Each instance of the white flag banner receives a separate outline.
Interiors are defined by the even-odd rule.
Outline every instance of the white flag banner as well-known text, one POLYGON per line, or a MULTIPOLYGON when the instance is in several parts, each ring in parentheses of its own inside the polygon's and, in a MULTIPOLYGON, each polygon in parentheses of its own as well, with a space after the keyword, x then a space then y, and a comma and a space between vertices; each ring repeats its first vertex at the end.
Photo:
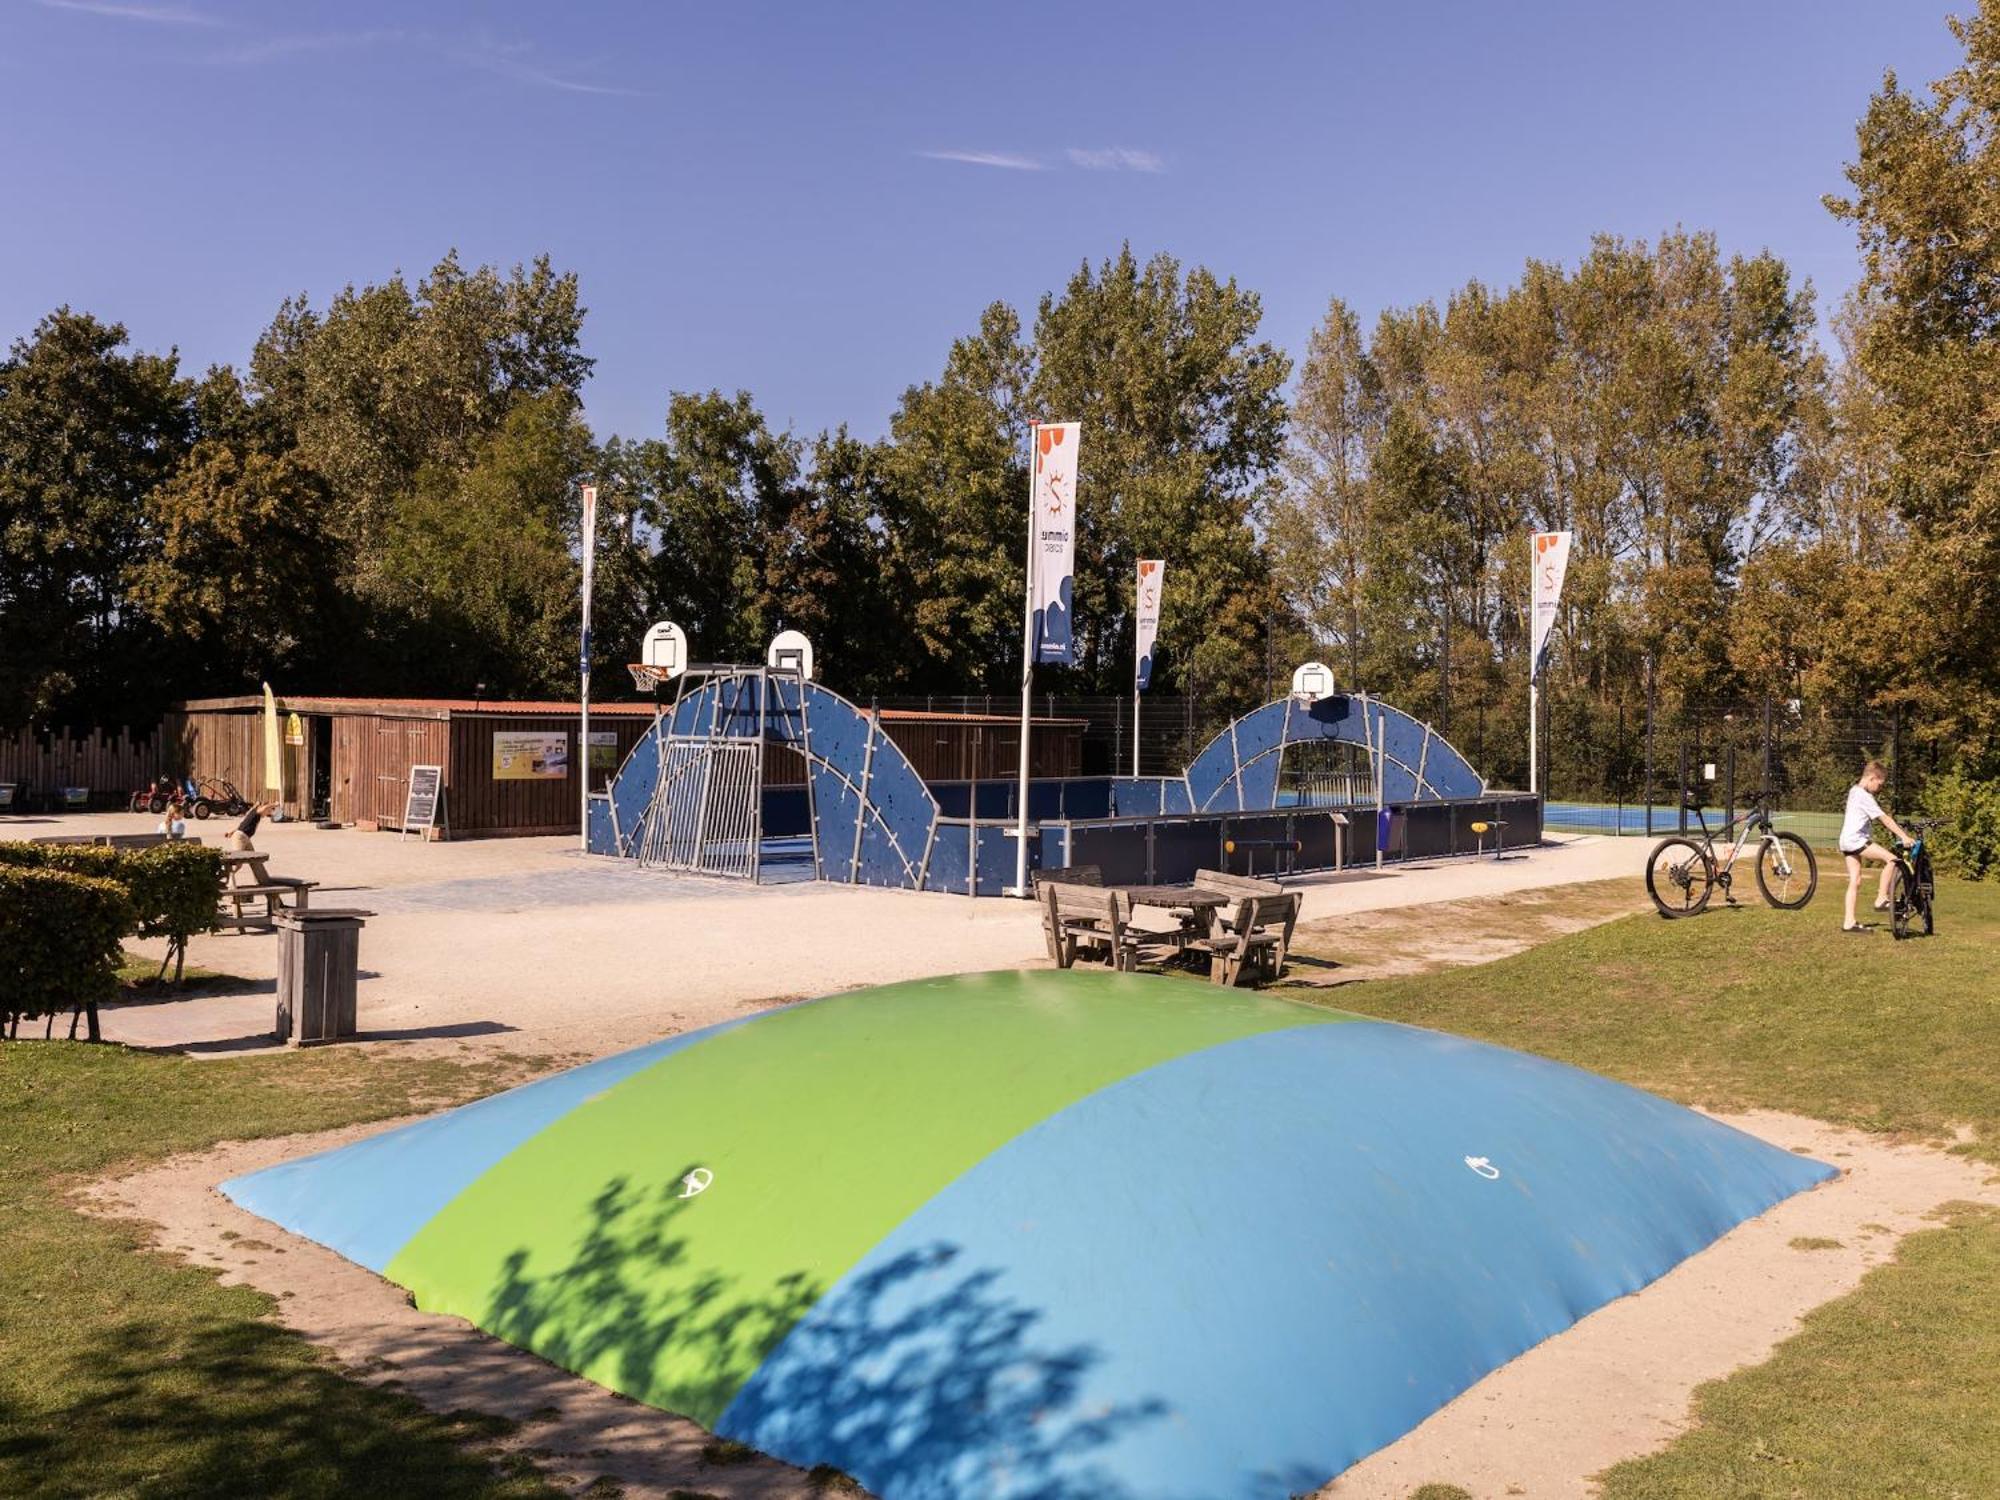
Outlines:
POLYGON ((1031 482, 1031 526, 1033 534, 1031 593, 1034 663, 1074 665, 1073 570, 1080 423, 1036 424, 1032 430, 1034 455, 1031 482))
POLYGON ((596 526, 598 493, 596 485, 583 485, 581 489, 581 520, 580 524, 582 597, 581 604, 580 675, 587 684, 590 676, 592 607, 596 542, 596 526))
POLYGON ((1533 533, 1532 633, 1531 681, 1538 678, 1544 665, 1565 577, 1573 533, 1565 532, 1533 533))
POLYGON ((1140 560, 1137 564, 1135 672, 1135 688, 1142 691, 1149 687, 1153 668, 1153 653, 1158 630, 1165 564, 1163 560, 1140 560))

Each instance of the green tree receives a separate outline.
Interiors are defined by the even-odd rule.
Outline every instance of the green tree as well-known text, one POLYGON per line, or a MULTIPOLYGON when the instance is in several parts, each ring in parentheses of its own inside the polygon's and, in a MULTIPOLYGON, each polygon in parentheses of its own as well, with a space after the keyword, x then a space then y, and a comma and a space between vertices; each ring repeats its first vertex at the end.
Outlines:
POLYGON ((157 679, 157 635, 144 615, 131 609, 125 591, 131 567, 147 550, 143 497, 175 470, 190 441, 192 386, 179 375, 177 356, 124 352, 126 329, 62 307, 41 320, 31 337, 15 342, 0 367, 0 726, 50 722, 59 715, 79 724, 139 723, 162 706, 166 686, 157 679))
POLYGON ((466 468, 520 401, 558 391, 575 397, 592 365, 578 350, 583 316, 575 275, 557 275, 546 256, 505 274, 485 265, 468 273, 450 253, 412 290, 399 273, 380 285, 345 289, 320 313, 302 296, 286 301, 251 355, 251 390, 267 424, 281 433, 329 489, 329 526, 354 548, 359 585, 365 589, 378 572, 377 540, 420 469, 466 468))
POLYGON ((146 496, 142 515, 151 546, 129 569, 130 596, 170 637, 201 649, 203 687, 215 692, 323 665, 329 624, 338 606, 334 582, 339 553, 330 555, 324 537, 324 490, 319 480, 292 452, 275 455, 217 438, 199 442, 173 475, 146 496))
POLYGON ((1310 339, 1292 409, 1283 496, 1267 506, 1265 521, 1276 585, 1287 608, 1327 650, 1350 685, 1362 683, 1371 645, 1373 620, 1368 608, 1371 504, 1369 474, 1383 419, 1382 385, 1353 309, 1336 297, 1310 339))
POLYGON ((659 541, 652 559, 651 595, 656 612, 683 625, 697 660, 761 661, 769 636, 765 532, 774 517, 786 514, 798 503, 802 452, 794 437, 772 432, 747 391, 728 396, 713 390, 703 395, 676 393, 669 400, 665 437, 639 444, 631 460, 647 523, 659 541))
POLYGON ((389 521, 381 549, 384 594, 396 602, 390 622, 394 652, 407 661, 405 681, 437 693, 469 695, 483 683, 487 695, 567 696, 575 690, 580 588, 577 558, 577 484, 592 462, 591 439, 567 391, 556 390, 515 402, 498 429, 475 449, 469 468, 434 463, 421 470, 389 521))
POLYGON ((907 389, 891 422, 891 441, 886 453, 883 516, 895 578, 907 589, 900 617, 909 634, 901 686, 923 690, 965 691, 1019 686, 1027 529, 1026 410, 1032 355, 1022 342, 1020 320, 1012 309, 996 302, 983 312, 977 332, 954 341, 939 379, 907 389))
POLYGON ((1881 400, 1889 492, 1911 535, 1901 594, 1922 601, 1917 620, 1879 622, 1887 675, 1924 710, 1942 738, 1989 775, 2000 769, 2000 542, 2000 5, 1983 0, 1975 15, 1947 22, 1964 49, 1963 62, 1921 98, 1888 73, 1857 130, 1858 157, 1847 169, 1852 194, 1826 200, 1831 211, 1855 225, 1862 256, 1866 319, 1857 342, 1857 361, 1881 400))
POLYGON ((1262 306, 1256 295, 1199 267, 1185 271, 1164 253, 1140 265, 1128 246, 1099 266, 1082 265, 1060 295, 1044 295, 1036 321, 1029 406, 1041 418, 1083 422, 1076 551, 1079 685, 1101 693, 1128 688, 1132 669, 1130 613, 1136 561, 1146 555, 1169 561, 1160 630, 1165 679, 1186 686, 1192 665, 1204 690, 1247 703, 1264 692, 1264 642, 1273 601, 1266 561, 1250 520, 1271 491, 1284 450, 1287 355, 1257 336, 1262 306), (1245 619, 1245 604, 1262 609, 1264 620, 1245 619))

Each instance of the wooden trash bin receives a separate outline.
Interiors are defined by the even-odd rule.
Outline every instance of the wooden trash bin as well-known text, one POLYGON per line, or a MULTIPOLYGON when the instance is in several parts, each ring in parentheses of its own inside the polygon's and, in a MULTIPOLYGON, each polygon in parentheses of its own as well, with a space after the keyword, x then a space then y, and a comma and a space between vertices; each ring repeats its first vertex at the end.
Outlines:
POLYGON ((275 920, 280 936, 276 1024, 276 1037, 289 1045, 309 1045, 354 1037, 357 1033, 356 987, 358 966, 358 936, 368 911, 329 909, 282 912, 275 920))

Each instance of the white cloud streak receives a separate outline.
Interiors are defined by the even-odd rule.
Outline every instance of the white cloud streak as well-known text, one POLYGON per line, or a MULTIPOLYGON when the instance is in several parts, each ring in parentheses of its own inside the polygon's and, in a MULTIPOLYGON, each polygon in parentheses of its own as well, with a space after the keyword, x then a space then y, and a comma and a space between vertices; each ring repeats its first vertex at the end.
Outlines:
POLYGON ((592 82, 553 71, 530 60, 527 44, 502 44, 486 42, 474 49, 450 53, 452 61, 530 86, 571 93, 602 96, 651 97, 652 91, 592 82))
POLYGON ((208 60, 223 64, 249 66, 301 56, 340 51, 358 50, 401 43, 411 39, 408 33, 391 29, 352 32, 281 35, 248 42, 219 51, 208 60))
POLYGON ((144 3, 140 0, 35 0, 42 8, 156 25, 192 27, 221 27, 224 23, 219 18, 181 6, 144 3))
POLYGON ((1126 171, 1153 174, 1165 172, 1165 163, 1159 155, 1151 151, 1122 147, 1104 148, 1070 148, 1066 154, 1071 164, 1079 169, 1097 171, 1126 171))
POLYGON ((1017 171, 1046 171, 1046 164, 1034 157, 1016 153, 944 149, 919 151, 918 155, 926 159, 1017 171))

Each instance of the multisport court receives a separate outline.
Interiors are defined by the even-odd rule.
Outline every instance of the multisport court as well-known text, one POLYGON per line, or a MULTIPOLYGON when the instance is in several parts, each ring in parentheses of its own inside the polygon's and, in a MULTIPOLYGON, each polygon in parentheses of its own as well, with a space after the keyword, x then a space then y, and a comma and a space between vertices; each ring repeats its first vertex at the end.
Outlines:
MULTIPOLYGON (((809 880, 972 895, 1000 895, 1016 885, 1022 806, 1014 778, 973 783, 925 781, 881 719, 798 672, 772 666, 710 665, 689 668, 674 681, 674 701, 660 704, 653 731, 634 744, 606 791, 589 797, 585 834, 590 851, 664 870, 753 881, 809 880), (768 771, 773 754, 798 771, 797 784, 776 785, 768 771)), ((1171 777, 1084 776, 1031 781, 1026 794, 1026 862, 1030 871, 1092 866, 1110 883, 1186 883, 1203 867, 1264 874, 1338 868, 1347 859, 1463 854, 1534 845, 1541 837, 1540 799, 1534 794, 1493 790, 1437 729, 1368 694, 1328 692, 1310 697, 1290 695, 1239 716, 1171 777), (1285 772, 1309 752, 1338 752, 1350 769, 1316 788, 1285 772)))
POLYGON ((764 1012, 598 1061, 364 1141, 224 1183, 230 1199, 408 1288, 420 1309, 457 1316, 591 1380, 805 1468, 831 1464, 882 1497, 1243 1500, 1308 1491, 1402 1434, 1484 1375, 1612 1299, 1638 1290, 1745 1219, 1833 1175, 1833 1170, 1648 1094, 1566 1066, 1492 1046, 1262 995, 1142 976, 1072 971, 980 974, 901 983, 764 1012))

